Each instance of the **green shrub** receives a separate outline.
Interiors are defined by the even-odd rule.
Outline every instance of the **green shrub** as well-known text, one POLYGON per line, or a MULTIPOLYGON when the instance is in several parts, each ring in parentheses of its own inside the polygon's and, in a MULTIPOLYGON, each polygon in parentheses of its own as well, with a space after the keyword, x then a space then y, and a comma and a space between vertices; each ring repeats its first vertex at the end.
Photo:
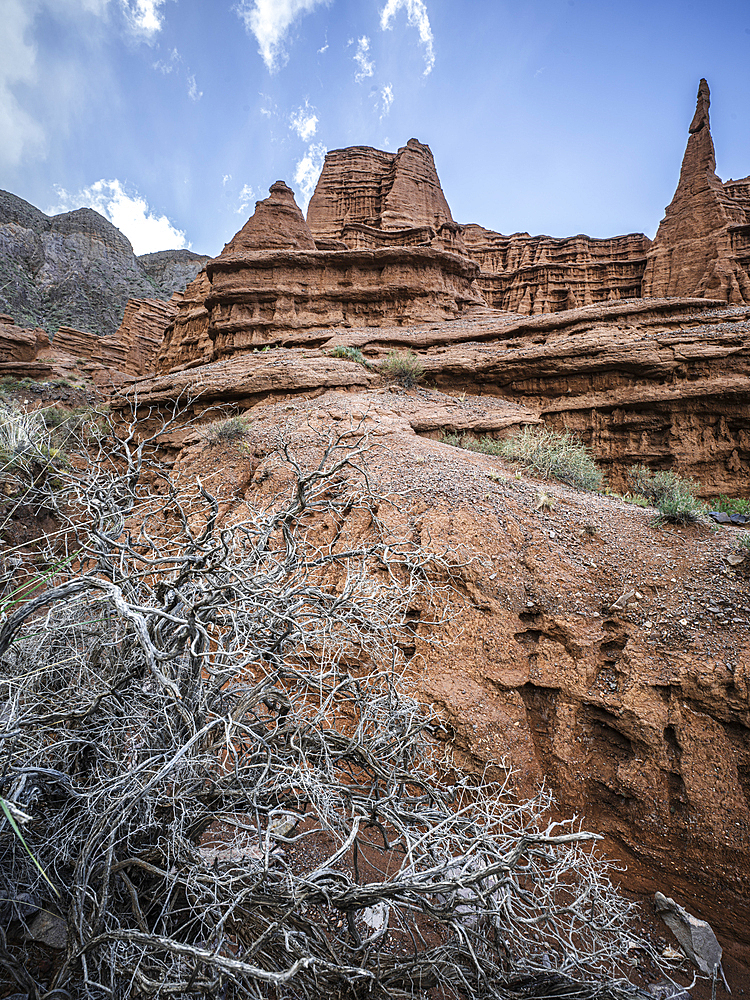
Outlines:
POLYGON ((336 346, 326 352, 329 356, 355 362, 369 368, 369 363, 365 358, 360 349, 352 347, 340 346, 336 346))
POLYGON ((246 417, 236 415, 231 417, 218 420, 200 429, 201 437, 210 444, 237 442, 246 435, 248 427, 248 421, 246 417))
POLYGON ((405 351, 391 350, 378 367, 380 372, 385 378, 399 383, 408 388, 418 383, 424 377, 424 366, 416 354, 410 350, 405 351))
POLYGON ((722 511, 728 515, 737 514, 741 514, 745 516, 750 516, 750 500, 742 498, 730 498, 722 494, 718 497, 709 501, 709 506, 712 511, 722 511))
POLYGON ((580 439, 568 431, 558 432, 542 426, 526 426, 516 435, 499 443, 499 454, 507 460, 524 464, 545 478, 554 478, 574 487, 590 491, 599 491, 603 482, 603 474, 580 439))
POLYGON ((448 444, 454 447, 459 447, 463 449, 491 455, 502 455, 502 450, 503 442, 499 440, 486 435, 480 437, 476 437, 470 434, 444 433, 439 440, 443 443, 448 444))
POLYGON ((671 471, 661 470, 654 472, 646 466, 638 465, 631 468, 628 473, 628 480, 635 494, 642 496, 659 510, 659 519, 664 522, 682 524, 698 521, 705 510, 704 505, 695 497, 695 482, 684 478, 671 471))

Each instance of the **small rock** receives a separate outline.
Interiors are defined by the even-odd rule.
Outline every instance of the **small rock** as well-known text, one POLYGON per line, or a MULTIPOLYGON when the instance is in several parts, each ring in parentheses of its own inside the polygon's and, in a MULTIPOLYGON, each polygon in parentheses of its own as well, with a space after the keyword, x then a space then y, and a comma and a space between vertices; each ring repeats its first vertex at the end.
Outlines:
POLYGON ((720 511, 708 511, 708 516, 712 518, 716 523, 723 524, 728 524, 732 523, 730 516, 724 512, 720 511))
POLYGON ((748 522, 748 518, 744 515, 737 513, 730 515, 730 520, 732 524, 739 525, 744 525, 748 522))
POLYGON ((59 950, 66 949, 68 941, 67 922, 55 914, 42 910, 29 925, 28 937, 37 942, 59 950))
POLYGON ((629 590, 621 595, 609 608, 610 611, 618 610, 622 610, 626 608, 628 603, 632 600, 635 595, 635 590, 629 590))
POLYGON ((728 553, 725 557, 726 561, 732 566, 736 566, 741 564, 745 560, 746 552, 733 551, 728 553))
POLYGON ((711 927, 707 922, 692 915, 672 899, 657 891, 654 898, 656 910, 676 937, 682 950, 699 969, 706 974, 714 975, 721 964, 722 950, 711 927))

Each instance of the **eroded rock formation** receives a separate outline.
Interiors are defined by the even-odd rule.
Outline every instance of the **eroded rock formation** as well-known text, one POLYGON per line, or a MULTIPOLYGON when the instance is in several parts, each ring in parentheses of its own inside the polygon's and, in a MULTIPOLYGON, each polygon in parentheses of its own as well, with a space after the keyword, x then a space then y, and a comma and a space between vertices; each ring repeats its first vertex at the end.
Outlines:
POLYGON ((710 130, 710 95, 706 80, 701 80, 698 93, 696 111, 689 129, 689 137, 675 194, 658 229, 653 245, 649 251, 642 292, 644 296, 667 296, 694 295, 723 300, 732 304, 750 303, 750 177, 723 183, 715 172, 715 152, 710 130))
POLYGON ((467 254, 481 265, 478 283, 489 305, 523 315, 557 312, 599 302, 640 297, 642 277, 651 240, 639 233, 605 239, 596 239, 583 235, 562 239, 524 234, 501 235, 474 224, 461 227, 467 254))
POLYGON ((276 344, 291 346, 327 340, 329 327, 376 326, 453 319, 467 309, 486 304, 474 282, 480 268, 465 257, 430 247, 384 247, 374 250, 319 250, 289 188, 281 181, 272 186, 269 198, 257 203, 254 215, 217 258, 208 263, 204 274, 188 287, 173 324, 167 329, 158 364, 163 371, 218 359, 240 351, 276 344))
POLYGON ((379 247, 426 245, 445 250, 462 251, 463 245, 440 184, 431 151, 428 146, 413 138, 395 154, 368 147, 351 147, 329 152, 308 209, 308 224, 320 246, 327 250, 327 240, 341 241, 350 249, 374 249, 379 247))
POLYGON ((177 311, 176 302, 153 299, 130 299, 122 322, 115 335, 104 337, 67 326, 60 326, 51 343, 46 331, 40 328, 30 330, 17 326, 12 317, 0 314, 0 374, 37 378, 70 378, 93 377, 100 385, 119 384, 125 379, 148 374, 153 371, 156 355, 162 340, 163 330, 177 311))

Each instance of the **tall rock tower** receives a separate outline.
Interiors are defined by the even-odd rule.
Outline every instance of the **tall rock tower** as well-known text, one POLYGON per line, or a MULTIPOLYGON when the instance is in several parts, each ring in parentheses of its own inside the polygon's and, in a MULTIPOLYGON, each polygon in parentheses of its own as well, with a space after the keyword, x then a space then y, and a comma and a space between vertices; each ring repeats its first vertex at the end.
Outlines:
POLYGON ((699 86, 696 109, 691 125, 677 188, 648 253, 642 288, 643 297, 692 296, 721 299, 732 304, 750 303, 750 178, 722 183, 715 171, 715 156, 709 121, 710 93, 706 80, 702 79, 699 86))

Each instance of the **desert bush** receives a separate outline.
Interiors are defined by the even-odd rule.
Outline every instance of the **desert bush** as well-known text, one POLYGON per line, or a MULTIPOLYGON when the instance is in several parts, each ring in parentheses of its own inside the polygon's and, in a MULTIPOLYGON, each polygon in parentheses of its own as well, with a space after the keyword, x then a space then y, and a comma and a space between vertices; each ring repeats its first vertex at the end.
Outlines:
MULTIPOLYGON (((433 988, 469 1000, 526 995, 626 996, 630 991, 619 971, 638 942, 631 932, 632 906, 618 895, 594 846, 596 836, 550 817, 547 793, 519 803, 506 782, 456 773, 433 735, 436 721, 399 681, 403 643, 414 641, 414 608, 434 627, 440 619, 451 561, 395 536, 379 518, 386 501, 371 492, 364 468, 367 440, 323 442, 318 463, 304 468, 286 444, 280 446, 289 485, 273 504, 232 525, 218 523, 219 500, 199 484, 180 491, 128 433, 105 459, 69 476, 65 505, 76 547, 31 596, 7 606, 0 622, 3 696, 1 797, 30 817, 24 834, 36 863, 8 837, 0 837, 0 894, 57 912, 66 925, 69 944, 55 968, 47 995, 276 997, 417 996, 433 988), (324 540, 317 526, 323 518, 339 527, 324 540), (64 899, 58 907, 36 861, 64 899)), ((20 937, 0 946, 0 964, 32 996, 39 994, 20 937)))
POLYGON ((750 500, 745 498, 735 497, 731 498, 722 494, 717 498, 711 500, 707 503, 711 511, 722 511, 728 515, 739 514, 746 516, 750 516, 750 500))
POLYGON ((378 368, 381 373, 386 379, 397 382, 405 387, 409 388, 419 383, 424 375, 424 365, 416 354, 410 350, 403 351, 393 350, 388 353, 387 357, 379 363, 378 368))
POLYGON ((24 409, 10 404, 0 403, 0 472, 6 473, 10 470, 28 470, 33 466, 45 468, 54 462, 62 460, 63 456, 54 446, 41 410, 28 411, 24 409))
POLYGON ((658 509, 660 520, 671 523, 689 523, 699 520, 704 513, 705 507, 695 496, 695 483, 672 472, 663 470, 654 471, 643 465, 635 465, 628 471, 628 481, 634 493, 642 496, 658 509))
POLYGON ((240 440, 246 435, 249 424, 247 417, 239 415, 217 420, 200 428, 200 436, 210 444, 225 443, 234 443, 240 440))
POLYGON ((330 356, 354 362, 369 368, 369 363, 365 358, 361 350, 357 348, 338 345, 327 352, 330 356))
POLYGON ((577 488, 590 491, 600 490, 603 482, 603 476, 587 449, 575 435, 567 431, 558 432, 542 426, 529 425, 525 427, 517 434, 501 442, 499 453, 505 459, 526 465, 545 478, 554 478, 577 488))

